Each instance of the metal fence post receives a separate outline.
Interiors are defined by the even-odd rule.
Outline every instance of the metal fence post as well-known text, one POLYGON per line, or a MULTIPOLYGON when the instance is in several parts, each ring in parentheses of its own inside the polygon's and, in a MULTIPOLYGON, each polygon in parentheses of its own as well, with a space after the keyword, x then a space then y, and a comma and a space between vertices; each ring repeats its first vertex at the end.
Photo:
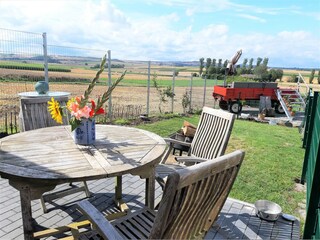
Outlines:
POLYGON ((203 104, 203 108, 205 106, 206 98, 206 90, 207 80, 207 76, 205 76, 204 81, 204 89, 203 104))
POLYGON ((148 117, 149 115, 149 111, 150 95, 150 73, 151 63, 152 62, 148 61, 148 71, 147 86, 147 107, 146 111, 148 117))
POLYGON ((175 92, 174 94, 175 84, 175 80, 176 72, 174 68, 173 72, 173 76, 172 87, 172 95, 173 93, 171 100, 171 111, 173 114, 174 110, 174 100, 175 92))
POLYGON ((191 114, 192 110, 192 90, 193 80, 193 76, 191 73, 190 82, 190 100, 189 111, 191 114))
POLYGON ((44 68, 45 80, 48 84, 49 81, 48 74, 48 66, 47 51, 47 36, 45 32, 42 34, 43 40, 43 48, 44 64, 44 68))
MULTIPOLYGON (((109 50, 107 51, 108 57, 108 83, 108 87, 110 88, 112 84, 111 81, 111 50, 109 50)), ((111 94, 109 99, 108 102, 108 116, 111 121, 112 117, 112 94, 111 94)))

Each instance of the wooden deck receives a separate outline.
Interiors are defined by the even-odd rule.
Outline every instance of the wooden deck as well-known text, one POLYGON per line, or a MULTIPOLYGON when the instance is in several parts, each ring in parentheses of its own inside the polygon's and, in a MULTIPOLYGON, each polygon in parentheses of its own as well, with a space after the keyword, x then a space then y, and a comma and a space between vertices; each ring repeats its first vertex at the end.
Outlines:
MULTIPOLYGON (((255 216, 255 211, 253 205, 229 198, 224 206, 217 222, 217 226, 212 228, 206 236, 206 239, 300 239, 300 224, 298 220, 292 222, 284 220, 280 217, 278 221, 274 222, 269 222, 262 220, 255 216)), ((78 200, 85 197, 85 193, 76 193, 75 195, 71 195, 47 204, 49 212, 44 215, 39 200, 32 201, 32 209, 35 223, 38 229, 57 227, 64 225, 70 224, 71 222, 85 220, 75 208, 73 198, 78 200)), ((0 179, 0 239, 8 240, 11 239, 23 239, 22 225, 19 195, 17 191, 11 187, 6 179, 0 179)), ((90 200, 98 209, 106 213, 116 212, 117 210, 113 202, 115 179, 111 178, 87 182, 92 193, 90 200)), ((123 189, 124 199, 132 211, 143 206, 144 202, 144 181, 137 177, 125 175, 123 179, 123 189)), ((161 194, 161 188, 156 184, 156 202, 160 200, 161 194)), ((59 189, 65 186, 59 185, 59 189)))

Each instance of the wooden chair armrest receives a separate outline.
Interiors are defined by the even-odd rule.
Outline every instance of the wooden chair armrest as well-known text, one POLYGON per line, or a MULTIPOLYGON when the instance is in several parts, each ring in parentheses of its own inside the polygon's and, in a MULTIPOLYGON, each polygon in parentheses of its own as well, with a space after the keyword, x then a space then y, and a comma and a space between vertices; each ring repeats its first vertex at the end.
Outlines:
POLYGON ((193 164, 203 162, 210 160, 210 159, 201 158, 190 156, 183 156, 179 157, 175 157, 175 160, 180 163, 195 163, 193 164))
POLYGON ((84 200, 78 203, 77 202, 77 207, 89 220, 93 226, 99 233, 103 238, 104 239, 123 239, 123 238, 116 230, 111 224, 88 200, 84 200))
POLYGON ((161 164, 165 163, 169 156, 173 148, 174 143, 175 144, 179 144, 181 145, 190 147, 191 145, 191 143, 187 142, 179 141, 175 139, 168 138, 164 138, 164 139, 168 145, 166 146, 168 146, 160 162, 160 164, 161 164))
POLYGON ((175 139, 169 138, 164 138, 164 139, 167 143, 174 144, 179 144, 181 145, 190 147, 191 146, 191 142, 180 141, 175 139))
POLYGON ((164 164, 168 158, 173 148, 174 144, 179 144, 183 146, 190 147, 191 147, 191 142, 187 142, 181 141, 175 139, 169 138, 164 138, 165 142, 166 142, 168 147, 167 148, 164 155, 163 156, 160 162, 160 164, 164 164))

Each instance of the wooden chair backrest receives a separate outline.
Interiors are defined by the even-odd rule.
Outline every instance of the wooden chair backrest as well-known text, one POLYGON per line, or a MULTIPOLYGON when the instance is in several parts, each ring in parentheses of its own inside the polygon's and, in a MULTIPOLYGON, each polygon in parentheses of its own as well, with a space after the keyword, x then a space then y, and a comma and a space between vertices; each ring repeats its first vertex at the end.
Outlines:
POLYGON ((196 157, 204 158, 209 159, 213 159, 224 154, 229 140, 235 119, 235 115, 231 113, 221 110, 211 108, 207 107, 204 107, 202 112, 196 132, 192 142, 191 147, 190 155, 196 157))
POLYGON ((213 224, 217 218, 225 202, 234 182, 244 157, 244 152, 238 150, 234 152, 220 157, 212 161, 207 161, 178 171, 169 175, 164 191, 157 215, 149 239, 186 239, 203 237, 213 224))
MULTIPOLYGON (((60 125, 53 120, 48 109, 48 104, 49 98, 20 98, 20 105, 21 119, 20 117, 21 125, 21 131, 26 131, 41 128, 60 125)), ((68 100, 68 96, 64 98, 59 98, 59 101, 62 106, 65 106, 68 100)), ((63 124, 66 125, 68 124, 68 119, 63 117, 63 124)))

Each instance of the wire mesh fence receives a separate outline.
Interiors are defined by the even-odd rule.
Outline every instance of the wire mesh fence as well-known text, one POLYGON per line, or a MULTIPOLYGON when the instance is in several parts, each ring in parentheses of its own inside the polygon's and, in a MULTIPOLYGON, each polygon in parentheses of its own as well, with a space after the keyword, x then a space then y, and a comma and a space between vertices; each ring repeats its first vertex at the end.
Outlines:
MULTIPOLYGON (((37 81, 48 79, 50 92, 69 92, 71 97, 82 95, 90 82, 98 71, 101 59, 108 52, 111 56, 112 51, 61 46, 47 44, 50 38, 45 34, 24 32, 5 29, 0 29, 0 133, 4 125, 4 112, 17 114, 19 107, 19 93, 35 91, 34 86, 37 81)), ((196 64, 187 66, 182 64, 158 62, 112 59, 110 55, 111 61, 102 74, 93 92, 92 98, 96 98, 106 91, 110 82, 115 80, 126 70, 126 76, 114 91, 111 99, 106 106, 110 115, 106 116, 111 119, 118 118, 133 118, 142 115, 156 115, 160 113, 183 113, 200 109, 205 105, 213 106, 212 89, 215 82, 197 77, 198 66, 196 64)))
POLYGON ((34 90, 33 86, 36 81, 43 77, 43 72, 44 68, 43 63, 43 36, 39 33, 23 32, 0 28, 0 106, 0 134, 3 135, 13 133, 18 130, 17 117, 19 110, 18 97, 18 93, 24 91, 32 91, 34 90), (38 74, 30 74, 31 71, 38 74), (41 70, 35 68, 37 65, 41 70))

